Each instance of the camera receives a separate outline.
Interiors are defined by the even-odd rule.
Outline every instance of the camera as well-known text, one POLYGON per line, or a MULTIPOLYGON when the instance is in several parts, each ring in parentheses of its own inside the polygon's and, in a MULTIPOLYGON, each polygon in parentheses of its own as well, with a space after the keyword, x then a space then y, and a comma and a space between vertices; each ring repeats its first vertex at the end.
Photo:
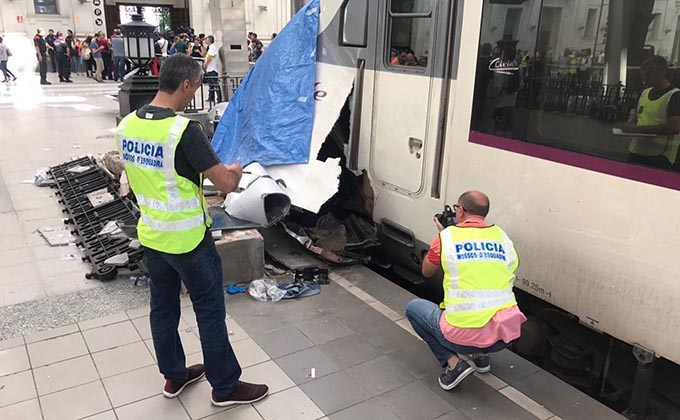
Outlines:
POLYGON ((456 224, 456 220, 455 213, 449 205, 445 205, 444 211, 435 215, 440 224, 445 228, 452 226, 456 224))

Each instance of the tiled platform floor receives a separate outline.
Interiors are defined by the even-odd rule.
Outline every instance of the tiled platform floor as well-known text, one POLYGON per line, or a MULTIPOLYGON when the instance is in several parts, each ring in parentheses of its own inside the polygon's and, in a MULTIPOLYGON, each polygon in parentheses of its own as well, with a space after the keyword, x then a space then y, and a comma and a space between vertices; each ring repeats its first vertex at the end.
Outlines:
MULTIPOLYGON (((575 419, 599 419, 620 418, 617 414, 508 351, 492 358, 494 376, 470 377, 458 389, 448 392, 439 389, 436 378, 439 367, 425 345, 404 328, 403 307, 412 296, 362 267, 339 270, 330 285, 323 287, 321 295, 293 301, 262 303, 244 295, 227 297, 228 325, 231 340, 244 371, 243 380, 269 383, 272 395, 257 404, 219 410, 209 405, 210 386, 205 380, 188 388, 178 399, 168 400, 161 395, 163 382, 155 363, 148 321, 148 307, 27 336, 0 342, 0 419, 5 420, 176 420, 188 419, 235 420, 312 420, 319 419, 346 420, 575 419)), ((195 319, 188 299, 183 299, 183 313, 180 330, 189 364, 202 361, 195 319)))

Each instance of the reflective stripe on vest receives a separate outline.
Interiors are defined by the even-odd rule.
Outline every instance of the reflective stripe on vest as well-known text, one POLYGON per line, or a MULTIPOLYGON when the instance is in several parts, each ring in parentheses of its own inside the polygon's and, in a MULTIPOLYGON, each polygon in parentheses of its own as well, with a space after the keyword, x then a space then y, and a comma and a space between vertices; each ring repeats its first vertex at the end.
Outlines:
MULTIPOLYGON (((634 137, 629 146, 629 152, 636 155, 652 157, 661 156, 665 157, 670 163, 675 163, 680 145, 680 137, 672 135, 659 135, 655 137, 646 136, 634 137)), ((637 126, 652 126, 664 124, 668 122, 667 112, 672 97, 675 93, 680 92, 680 89, 675 88, 655 100, 650 100, 649 95, 651 88, 648 88, 642 93, 638 102, 637 117, 637 126)))
POLYGON ((445 319, 452 325, 462 328, 479 328, 484 326, 498 310, 516 305, 516 301, 512 288, 514 272, 519 264, 513 243, 502 230, 494 225, 486 228, 469 228, 449 227, 440 233, 442 264, 444 271, 444 285, 445 295, 442 307, 446 308, 445 319))
POLYGON ((123 158, 131 187, 134 192, 142 214, 138 224, 138 236, 141 244, 149 248, 172 254, 186 253, 194 249, 205 236, 206 227, 210 225, 210 218, 207 212, 207 206, 200 187, 189 180, 178 175, 175 169, 175 154, 183 133, 189 123, 188 119, 179 116, 158 120, 147 120, 139 118, 134 113, 125 117, 120 123, 116 132, 117 144, 123 158))

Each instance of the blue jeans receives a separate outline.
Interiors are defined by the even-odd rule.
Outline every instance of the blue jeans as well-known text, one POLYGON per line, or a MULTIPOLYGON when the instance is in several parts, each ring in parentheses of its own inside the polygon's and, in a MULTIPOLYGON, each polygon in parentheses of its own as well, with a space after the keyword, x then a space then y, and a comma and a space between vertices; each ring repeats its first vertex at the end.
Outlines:
POLYGON ((151 308, 150 320, 152 336, 160 372, 169 380, 183 380, 187 378, 186 359, 178 331, 181 311, 180 306, 180 284, 184 283, 190 295, 198 325, 207 379, 212 386, 216 398, 227 398, 236 387, 241 374, 241 369, 229 341, 225 322, 226 314, 223 286, 222 264, 211 236, 207 231, 205 238, 193 251, 180 255, 169 254, 146 248, 144 249, 150 274, 151 308))
POLYGON ((486 348, 480 348, 456 344, 449 341, 445 338, 440 328, 440 320, 442 313, 442 309, 437 305, 429 301, 421 299, 414 299, 406 306, 406 316, 409 321, 416 332, 428 345, 435 356, 443 367, 447 366, 449 358, 457 354, 466 354, 489 353, 501 351, 509 345, 500 340, 491 346, 486 348))
POLYGON ((119 80, 120 78, 121 82, 126 73, 125 70, 126 59, 127 58, 123 57, 114 56, 113 61, 114 59, 114 80, 119 80))

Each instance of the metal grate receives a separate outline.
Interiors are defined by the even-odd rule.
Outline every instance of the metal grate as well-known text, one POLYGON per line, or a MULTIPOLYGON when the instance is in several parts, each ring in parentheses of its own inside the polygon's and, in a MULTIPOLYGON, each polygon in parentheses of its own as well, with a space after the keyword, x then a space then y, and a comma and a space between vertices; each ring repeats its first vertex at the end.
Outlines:
POLYGON ((94 158, 84 157, 49 168, 48 174, 54 179, 53 188, 58 188, 59 203, 66 207, 62 211, 70 217, 63 222, 73 227, 72 233, 78 237, 76 244, 85 255, 82 259, 92 264, 93 270, 85 277, 106 280, 113 279, 117 273, 117 268, 104 263, 108 258, 128 252, 129 261, 125 267, 133 271, 139 268, 144 256, 143 250, 130 248, 130 238, 98 234, 109 221, 117 221, 127 225, 136 224, 139 212, 135 205, 129 200, 118 196, 118 185, 105 171, 100 168, 94 158), (105 189, 114 199, 101 204, 93 204, 87 194, 105 189))

